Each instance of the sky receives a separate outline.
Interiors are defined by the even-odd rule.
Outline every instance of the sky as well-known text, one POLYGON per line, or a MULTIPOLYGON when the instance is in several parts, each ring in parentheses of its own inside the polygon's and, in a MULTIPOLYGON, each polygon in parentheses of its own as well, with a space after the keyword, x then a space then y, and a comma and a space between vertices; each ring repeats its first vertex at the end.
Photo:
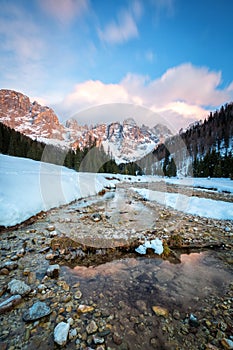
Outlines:
POLYGON ((122 120, 127 117, 134 117, 137 123, 152 126, 156 123, 153 114, 177 130, 188 125, 195 120, 204 119, 212 111, 233 100, 233 28, 232 23, 233 1, 229 0, 32 0, 0 0, 0 87, 19 91, 29 96, 32 101, 36 100, 53 108, 61 121, 75 116, 80 124, 122 120), (141 108, 141 112, 134 116, 135 106, 141 108), (134 107, 131 111, 129 105, 134 107))

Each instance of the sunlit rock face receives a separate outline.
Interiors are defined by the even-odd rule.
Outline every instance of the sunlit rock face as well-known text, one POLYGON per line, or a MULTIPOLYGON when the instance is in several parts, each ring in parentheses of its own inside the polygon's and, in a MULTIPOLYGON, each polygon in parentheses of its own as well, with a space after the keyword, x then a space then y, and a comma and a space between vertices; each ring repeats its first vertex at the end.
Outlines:
POLYGON ((171 132, 164 126, 158 125, 153 128, 150 128, 144 125, 138 126, 133 118, 126 119, 122 122, 115 122, 98 124, 93 126, 79 125, 78 121, 74 118, 69 119, 63 124, 60 122, 58 117, 52 109, 46 106, 42 106, 36 101, 32 102, 26 95, 12 90, 2 89, 0 92, 0 122, 33 139, 64 148, 83 149, 91 144, 95 143, 97 147, 103 146, 106 153, 110 155, 115 159, 117 163, 124 163, 138 160, 154 150, 157 145, 166 138, 171 136, 171 132))

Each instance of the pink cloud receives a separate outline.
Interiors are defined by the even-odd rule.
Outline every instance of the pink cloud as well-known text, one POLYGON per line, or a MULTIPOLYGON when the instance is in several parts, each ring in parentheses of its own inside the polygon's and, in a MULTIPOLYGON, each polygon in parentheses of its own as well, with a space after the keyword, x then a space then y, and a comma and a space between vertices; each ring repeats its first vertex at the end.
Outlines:
POLYGON ((81 15, 86 12, 89 8, 89 0, 39 0, 38 2, 44 11, 53 17, 60 22, 64 24, 68 23, 74 19, 76 17, 81 15))
MULTIPOLYGON (((151 81, 149 77, 132 74, 127 74, 122 81, 117 84, 105 84, 100 81, 94 81, 90 80, 76 85, 73 91, 65 97, 61 104, 62 108, 69 112, 69 116, 83 110, 93 107, 109 104, 124 104, 124 111, 132 112, 131 117, 135 117, 132 109, 125 108, 125 104, 144 107, 154 112, 146 118, 147 125, 154 125, 154 113, 159 114, 171 124, 177 130, 182 127, 186 127, 190 123, 194 121, 206 118, 209 112, 209 106, 216 108, 230 100, 233 89, 233 83, 223 90, 219 88, 221 81, 221 73, 211 71, 204 67, 196 67, 190 64, 184 64, 179 66, 169 69, 159 78, 151 81)), ((139 123, 144 123, 145 115, 142 114, 136 114, 136 121, 139 123)), ((109 112, 108 116, 112 121, 113 115, 109 112)), ((93 122, 98 122, 99 114, 93 122)), ((119 114, 120 116, 120 108, 118 105, 119 114)))

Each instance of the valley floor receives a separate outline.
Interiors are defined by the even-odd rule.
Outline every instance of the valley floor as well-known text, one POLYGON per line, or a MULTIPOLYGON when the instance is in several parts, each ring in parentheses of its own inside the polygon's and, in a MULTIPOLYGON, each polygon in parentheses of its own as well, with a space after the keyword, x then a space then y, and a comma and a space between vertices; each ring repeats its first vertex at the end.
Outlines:
POLYGON ((9 350, 56 349, 60 348, 54 340, 54 328, 60 323, 66 349, 120 349, 159 349, 189 350, 204 349, 231 349, 233 340, 232 317, 233 284, 232 273, 232 245, 233 225, 232 220, 227 220, 197 216, 182 209, 187 205, 176 200, 174 207, 168 206, 164 202, 158 203, 152 195, 155 191, 170 194, 184 195, 190 198, 194 197, 218 202, 220 207, 223 202, 229 210, 226 216, 231 215, 232 195, 230 190, 224 192, 213 188, 207 190, 177 183, 171 183, 162 181, 151 182, 149 178, 143 183, 142 178, 134 184, 128 176, 127 182, 118 181, 117 177, 105 180, 102 189, 107 186, 98 196, 90 196, 39 214, 31 224, 26 224, 10 229, 3 229, 1 233, 0 294, 0 348, 9 350), (163 243, 164 253, 160 256, 148 249, 147 255, 140 255, 134 251, 138 245, 158 237, 163 243), (44 316, 41 310, 33 313, 31 307, 40 300, 51 309, 44 316), (52 265, 58 265, 53 272, 47 270, 52 265), (20 296, 10 302, 11 294, 20 296), (13 288, 15 278, 19 283, 13 288), (145 197, 145 189, 151 192, 145 197), (69 336, 65 334, 69 327, 69 336))

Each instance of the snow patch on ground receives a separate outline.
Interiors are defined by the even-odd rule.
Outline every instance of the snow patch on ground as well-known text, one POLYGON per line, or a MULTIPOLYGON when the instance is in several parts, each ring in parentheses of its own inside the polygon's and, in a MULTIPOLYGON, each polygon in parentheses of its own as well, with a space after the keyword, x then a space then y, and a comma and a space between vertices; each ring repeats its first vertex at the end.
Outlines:
POLYGON ((38 162, 28 159, 0 155, 0 226, 13 226, 26 220, 41 211, 45 211, 58 206, 72 202, 74 200, 95 195, 106 187, 115 187, 114 184, 105 179, 104 175, 89 173, 78 173, 67 168, 46 163, 38 162))
POLYGON ((233 220, 233 203, 223 201, 219 201, 210 199, 195 197, 189 197, 185 195, 177 193, 171 193, 156 191, 145 189, 131 188, 136 192, 142 197, 146 200, 154 201, 160 204, 188 214, 204 217, 222 220, 233 220))
MULTIPOLYGON (((156 176, 134 176, 114 174, 79 173, 61 166, 35 161, 28 159, 3 155, 0 154, 0 226, 13 226, 22 222, 41 211, 45 211, 58 206, 66 204, 78 199, 93 196, 105 188, 113 189, 118 182, 139 183, 145 183, 162 182, 169 184, 175 184, 185 186, 215 190, 221 192, 233 193, 233 182, 229 179, 179 178, 167 178, 156 176)), ((217 201, 201 198, 184 196, 180 194, 150 191, 145 189, 134 189, 140 194, 150 200, 155 200, 159 203, 191 214, 222 219, 233 219, 233 204, 221 201, 217 201)))

